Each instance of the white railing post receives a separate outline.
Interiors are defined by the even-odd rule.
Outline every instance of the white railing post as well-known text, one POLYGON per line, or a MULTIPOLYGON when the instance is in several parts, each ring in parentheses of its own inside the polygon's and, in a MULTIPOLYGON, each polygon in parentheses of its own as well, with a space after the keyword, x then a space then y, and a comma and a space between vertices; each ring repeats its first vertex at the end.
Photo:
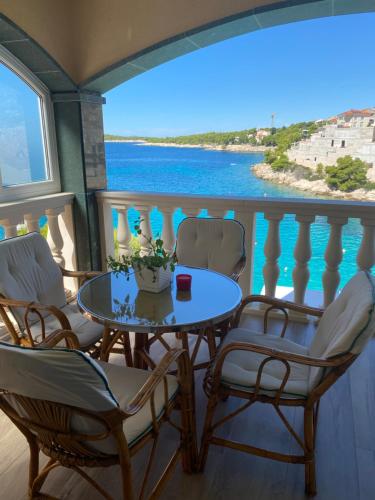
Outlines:
POLYGON ((47 240, 49 244, 52 254, 56 262, 63 267, 65 266, 65 260, 63 256, 63 251, 64 242, 59 226, 59 215, 64 211, 64 207, 58 207, 60 208, 48 209, 47 208, 46 212, 48 223, 48 233, 47 240))
POLYGON ((272 297, 275 297, 276 288, 280 270, 279 268, 278 261, 281 251, 279 228, 280 222, 283 218, 283 214, 277 213, 265 213, 265 219, 269 221, 267 237, 264 249, 266 260, 266 262, 263 268, 263 272, 265 288, 265 295, 272 297))
POLYGON ((116 206, 117 215, 118 213, 118 218, 117 237, 119 249, 119 256, 125 255, 125 256, 129 254, 130 250, 131 236, 131 232, 129 227, 128 216, 128 208, 125 206, 120 208, 116 206))
POLYGON ((5 238, 9 238, 17 236, 17 225, 23 222, 23 221, 17 219, 12 217, 11 217, 1 220, 0 221, 0 226, 3 226, 5 233, 5 238))
POLYGON ((175 243, 176 238, 173 226, 173 215, 175 210, 174 207, 160 206, 159 209, 163 216, 163 226, 161 238, 163 241, 165 249, 170 253, 174 251, 175 243))
POLYGON ((361 244, 357 256, 357 262, 359 269, 364 270, 370 270, 375 262, 375 219, 361 218, 361 222, 363 229, 363 234, 361 244))
POLYGON ((40 232, 39 220, 43 213, 39 212, 40 213, 33 212, 31 213, 25 214, 24 218, 28 232, 40 232))
POLYGON ((342 237, 342 229, 343 225, 347 224, 348 219, 345 217, 328 217, 327 221, 330 226, 330 234, 328 243, 324 255, 326 263, 326 268, 322 278, 324 297, 324 307, 326 307, 334 300, 340 280, 339 266, 343 258, 342 237))
POLYGON ((301 215, 297 214, 295 219, 299 225, 298 237, 294 251, 294 256, 296 264, 292 274, 294 287, 294 301, 300 304, 304 304, 305 295, 310 274, 308 267, 308 263, 311 257, 310 225, 315 220, 315 216, 309 215, 301 215))
POLYGON ((252 293, 253 277, 254 253, 256 222, 256 213, 252 211, 236 211, 235 216, 237 220, 241 223, 245 231, 245 243, 244 241, 246 256, 246 262, 244 270, 239 279, 239 284, 242 290, 243 296, 245 296, 252 293))
POLYGON ((140 237, 141 255, 144 255, 148 253, 149 247, 147 239, 152 238, 152 233, 150 220, 150 216, 151 206, 137 205, 136 204, 135 209, 140 212, 140 217, 141 221, 140 226, 142 233, 140 237))

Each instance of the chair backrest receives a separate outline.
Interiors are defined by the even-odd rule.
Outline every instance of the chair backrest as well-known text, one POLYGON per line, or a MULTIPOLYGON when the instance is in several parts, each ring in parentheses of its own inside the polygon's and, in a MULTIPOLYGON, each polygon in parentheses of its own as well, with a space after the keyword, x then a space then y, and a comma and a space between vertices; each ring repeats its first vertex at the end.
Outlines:
MULTIPOLYGON (((21 236, 0 241, 0 294, 9 299, 32 301, 47 305, 53 305, 59 308, 63 307, 66 303, 62 274, 58 265, 54 260, 46 240, 38 233, 34 232, 21 236)), ((23 318, 24 310, 18 310, 14 308, 12 311, 20 327, 25 327, 23 318)))
POLYGON ((79 408, 90 411, 108 411, 119 406, 109 387, 107 378, 100 365, 87 355, 77 350, 29 348, 0 342, 0 388, 13 394, 39 400, 48 401, 79 408))
POLYGON ((216 218, 199 218, 191 217, 183 220, 179 226, 177 234, 176 253, 177 259, 180 264, 194 267, 198 267, 213 270, 229 276, 235 271, 235 267, 238 263, 245 255, 244 244, 245 232, 243 227, 239 222, 235 220, 216 218))
POLYGON ((35 434, 47 449, 52 449, 65 456, 72 457, 77 454, 89 458, 97 458, 98 454, 116 454, 117 450, 115 438, 111 433, 111 426, 106 419, 106 415, 119 412, 119 405, 110 388, 105 374, 99 365, 85 354, 77 350, 28 348, 4 343, 0 343, 0 406, 23 432, 26 430, 35 434))
MULTIPOLYGON (((325 358, 331 358, 341 354, 350 353, 357 355, 361 353, 375 332, 375 278, 365 271, 360 271, 346 285, 336 299, 328 306, 323 315, 309 349, 309 354, 314 357, 325 358)), ((312 368, 310 375, 310 384, 315 385, 322 373, 322 369, 312 368)))

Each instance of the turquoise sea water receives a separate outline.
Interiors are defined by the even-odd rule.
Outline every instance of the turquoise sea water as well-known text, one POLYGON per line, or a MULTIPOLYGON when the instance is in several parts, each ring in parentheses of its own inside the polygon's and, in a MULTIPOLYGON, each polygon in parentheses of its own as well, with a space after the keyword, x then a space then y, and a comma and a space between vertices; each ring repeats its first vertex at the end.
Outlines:
MULTIPOLYGON (((251 173, 251 166, 262 160, 262 153, 241 153, 205 150, 198 148, 185 148, 146 146, 133 143, 106 143, 106 152, 108 189, 145 192, 179 193, 224 196, 246 196, 287 197, 300 198, 306 196, 300 191, 275 185, 257 178, 251 173)), ((322 290, 321 278, 325 268, 324 253, 329 235, 329 228, 325 217, 317 217, 311 227, 312 255, 310 262, 310 280, 307 288, 314 290, 322 290)), ((292 273, 295 263, 293 252, 297 236, 298 226, 293 215, 286 215, 280 225, 280 236, 282 249, 279 261, 280 271, 278 286, 292 286, 292 273)), ((356 254, 360 243, 362 232, 359 220, 351 219, 343 231, 343 246, 344 250, 343 261, 340 268, 341 276, 341 287, 356 271, 356 254)), ((254 278, 253 291, 259 293, 263 285, 262 268, 264 264, 264 255, 263 251, 268 225, 262 214, 257 214, 256 226, 254 278)), ((154 209, 151 214, 151 223, 154 236, 161 233, 162 226, 162 214, 154 209)), ((174 216, 174 227, 177 228, 184 215, 181 210, 177 210, 174 216)), ((135 209, 129 212, 129 220, 132 227, 137 215, 135 209)), ((114 224, 117 228, 117 218, 114 212, 114 224)), ((234 216, 229 213, 228 217, 234 216)))

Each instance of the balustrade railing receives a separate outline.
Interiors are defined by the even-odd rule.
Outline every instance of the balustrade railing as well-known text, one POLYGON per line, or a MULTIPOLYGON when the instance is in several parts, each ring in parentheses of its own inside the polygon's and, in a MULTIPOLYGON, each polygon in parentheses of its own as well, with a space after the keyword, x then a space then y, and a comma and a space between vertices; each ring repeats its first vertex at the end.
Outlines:
MULTIPOLYGON (((295 301, 303 304, 306 300, 306 293, 310 275, 310 265, 312 256, 311 227, 319 216, 327 219, 324 231, 327 231, 328 242, 324 252, 325 268, 320 278, 323 295, 322 301, 326 307, 334 298, 340 282, 340 265, 343 257, 342 232, 349 218, 357 219, 362 229, 357 244, 356 260, 358 268, 370 270, 375 263, 375 207, 373 203, 307 199, 270 199, 262 198, 195 196, 175 194, 124 192, 120 191, 97 192, 97 198, 102 229, 101 247, 103 259, 103 268, 105 268, 107 255, 113 254, 115 245, 114 239, 113 210, 117 211, 118 219, 117 234, 119 255, 129 252, 131 240, 131 233, 128 216, 130 207, 136 209, 143 220, 142 231, 147 237, 152 235, 150 213, 155 207, 161 212, 163 219, 161 234, 166 246, 169 250, 173 249, 176 237, 173 222, 173 214, 180 208, 185 216, 196 216, 203 210, 207 210, 208 216, 221 217, 233 211, 234 216, 245 227, 247 262, 246 267, 240 279, 240 283, 244 294, 250 293, 252 289, 254 265, 259 266, 254 257, 256 214, 263 214, 268 226, 264 247, 264 264, 263 269, 264 291, 267 295, 276 296, 280 272, 279 260, 284 242, 280 235, 280 227, 285 215, 292 214, 298 227, 298 232, 293 254, 295 262, 292 277, 295 301)), ((145 242, 140 240, 141 247, 144 251, 145 242)))

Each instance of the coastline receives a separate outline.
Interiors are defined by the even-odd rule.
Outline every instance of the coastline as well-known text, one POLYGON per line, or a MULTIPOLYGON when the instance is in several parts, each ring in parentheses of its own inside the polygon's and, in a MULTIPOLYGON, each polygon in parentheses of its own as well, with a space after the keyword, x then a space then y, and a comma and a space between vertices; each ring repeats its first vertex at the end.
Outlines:
POLYGON ((147 142, 146 140, 140 140, 123 139, 121 140, 105 140, 105 142, 118 143, 135 143, 144 146, 170 147, 183 148, 197 148, 209 150, 221 151, 242 152, 259 153, 263 153, 269 149, 271 149, 265 146, 255 146, 247 144, 216 145, 208 144, 185 144, 173 143, 159 142, 155 143, 151 142, 147 142))
POLYGON ((264 180, 277 184, 286 185, 293 188, 316 195, 322 195, 346 200, 369 201, 375 201, 375 190, 368 191, 363 189, 359 189, 349 193, 336 190, 337 191, 331 190, 323 180, 319 180, 311 181, 307 179, 299 179, 291 172, 274 172, 269 164, 261 163, 252 166, 252 171, 255 176, 264 180))

